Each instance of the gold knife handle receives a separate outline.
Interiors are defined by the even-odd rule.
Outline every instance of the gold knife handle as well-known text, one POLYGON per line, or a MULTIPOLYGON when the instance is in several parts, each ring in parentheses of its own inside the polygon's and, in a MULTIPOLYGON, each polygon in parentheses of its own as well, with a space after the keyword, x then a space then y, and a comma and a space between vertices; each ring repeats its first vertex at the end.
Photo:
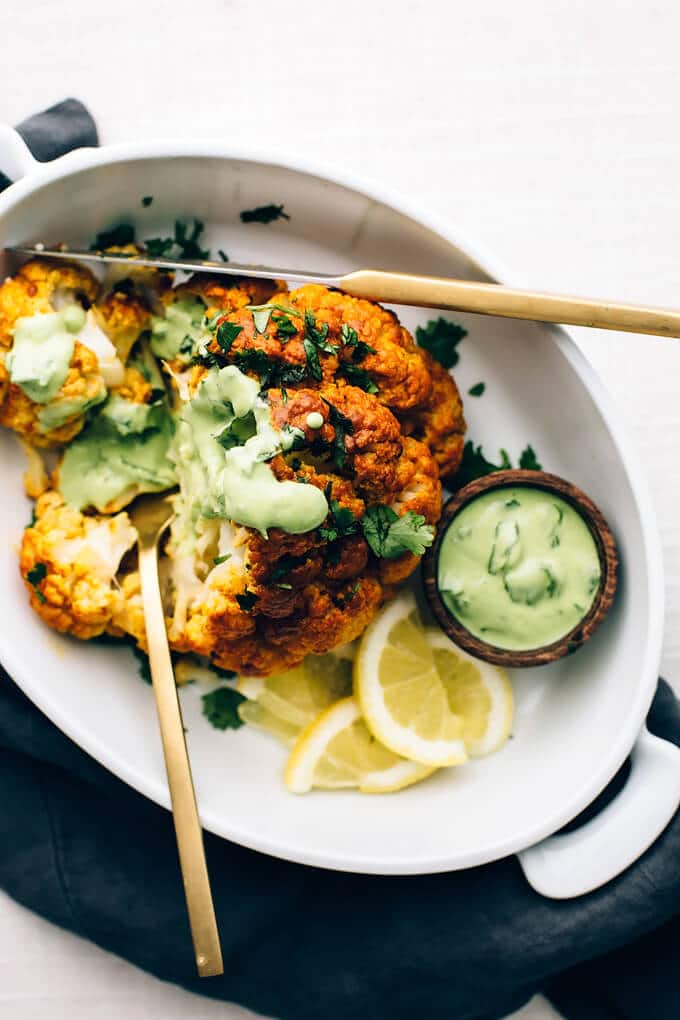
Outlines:
POLYGON ((558 323, 625 331, 671 338, 680 338, 680 312, 649 307, 555 295, 506 287, 501 285, 374 270, 358 270, 341 277, 337 285, 351 295, 384 302, 446 309, 553 323, 558 323))
POLYGON ((224 973, 220 943, 206 862, 202 831, 199 819, 188 753, 168 642, 158 577, 157 550, 155 545, 139 549, 139 564, 150 665, 172 805, 173 816, 183 882, 198 973, 201 977, 214 976, 224 973))

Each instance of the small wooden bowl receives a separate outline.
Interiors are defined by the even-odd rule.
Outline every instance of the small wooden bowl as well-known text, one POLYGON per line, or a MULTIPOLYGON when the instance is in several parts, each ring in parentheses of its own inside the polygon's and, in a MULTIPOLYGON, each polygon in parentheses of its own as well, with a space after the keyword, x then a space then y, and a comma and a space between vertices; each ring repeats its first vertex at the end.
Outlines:
POLYGON ((426 597, 441 627, 453 642, 475 657, 498 665, 510 667, 525 667, 545 665, 572 653, 583 645, 591 636, 609 611, 616 591, 619 559, 616 544, 610 528, 601 512, 588 496, 573 484, 557 476, 540 471, 510 469, 500 471, 468 483, 445 503, 433 545, 423 558, 423 580, 426 597), (529 650, 512 650, 499 648, 476 637, 449 612, 441 597, 438 585, 438 561, 443 538, 454 517, 475 498, 488 491, 517 486, 539 488, 558 495, 578 512, 588 526, 597 547, 601 569, 600 585, 589 611, 573 629, 554 643, 529 650))

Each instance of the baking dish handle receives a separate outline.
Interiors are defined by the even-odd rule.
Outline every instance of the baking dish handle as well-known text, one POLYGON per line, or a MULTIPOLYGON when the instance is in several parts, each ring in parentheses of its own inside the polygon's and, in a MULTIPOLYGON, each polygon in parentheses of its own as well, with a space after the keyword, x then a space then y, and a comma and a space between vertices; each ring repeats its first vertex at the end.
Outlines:
POLYGON ((9 180, 13 182, 34 172, 40 165, 31 153, 26 143, 18 132, 8 125, 0 124, 0 170, 9 180))
POLYGON ((572 832, 552 836, 520 853, 518 857, 526 879, 537 892, 549 898, 562 899, 577 897, 600 887, 618 875, 638 859, 663 831, 677 810, 680 800, 680 747, 653 735, 644 727, 632 751, 630 775, 620 793, 593 819, 572 832))

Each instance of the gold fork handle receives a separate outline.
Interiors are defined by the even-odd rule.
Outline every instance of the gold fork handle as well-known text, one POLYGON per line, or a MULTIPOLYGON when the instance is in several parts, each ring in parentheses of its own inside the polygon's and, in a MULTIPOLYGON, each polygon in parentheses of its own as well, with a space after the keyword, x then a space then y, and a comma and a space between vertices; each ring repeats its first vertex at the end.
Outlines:
POLYGON ((339 279, 339 286, 350 294, 383 302, 439 308, 539 321, 626 331, 672 338, 680 338, 680 312, 663 309, 548 294, 491 284, 373 270, 356 270, 339 279))
POLYGON ((139 565, 151 672, 170 792, 179 857, 197 968, 201 977, 223 974, 223 962, 205 855, 202 830, 199 819, 190 765, 168 643, 158 577, 157 551, 155 545, 139 550, 139 565))

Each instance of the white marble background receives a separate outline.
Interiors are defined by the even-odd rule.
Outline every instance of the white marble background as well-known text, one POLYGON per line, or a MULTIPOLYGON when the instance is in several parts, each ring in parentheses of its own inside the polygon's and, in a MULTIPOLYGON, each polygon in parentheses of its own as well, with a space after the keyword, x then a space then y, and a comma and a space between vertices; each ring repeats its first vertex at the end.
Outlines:
MULTIPOLYGON (((386 182, 421 202, 483 244, 532 287, 670 305, 678 303, 680 215, 679 61, 680 6, 655 0, 622 3, 618 0, 478 0, 464 5, 451 0, 350 0, 332 5, 318 0, 191 0, 119 0, 108 6, 86 0, 5 0, 0 11, 0 121, 13 122, 70 94, 86 100, 99 122, 103 142, 177 135, 232 138, 240 144, 286 148, 386 182)), ((245 1011, 199 998, 163 984, 81 940, 56 929, 0 896, 0 1018, 6 1020, 152 1020, 241 1018, 245 1011)), ((578 338, 624 409, 647 467, 664 542, 668 600, 663 670, 680 689, 680 462, 676 449, 680 425, 680 345, 636 337, 580 331, 578 338)), ((556 1014, 538 998, 520 1015, 525 1020, 546 1020, 556 1014)))

